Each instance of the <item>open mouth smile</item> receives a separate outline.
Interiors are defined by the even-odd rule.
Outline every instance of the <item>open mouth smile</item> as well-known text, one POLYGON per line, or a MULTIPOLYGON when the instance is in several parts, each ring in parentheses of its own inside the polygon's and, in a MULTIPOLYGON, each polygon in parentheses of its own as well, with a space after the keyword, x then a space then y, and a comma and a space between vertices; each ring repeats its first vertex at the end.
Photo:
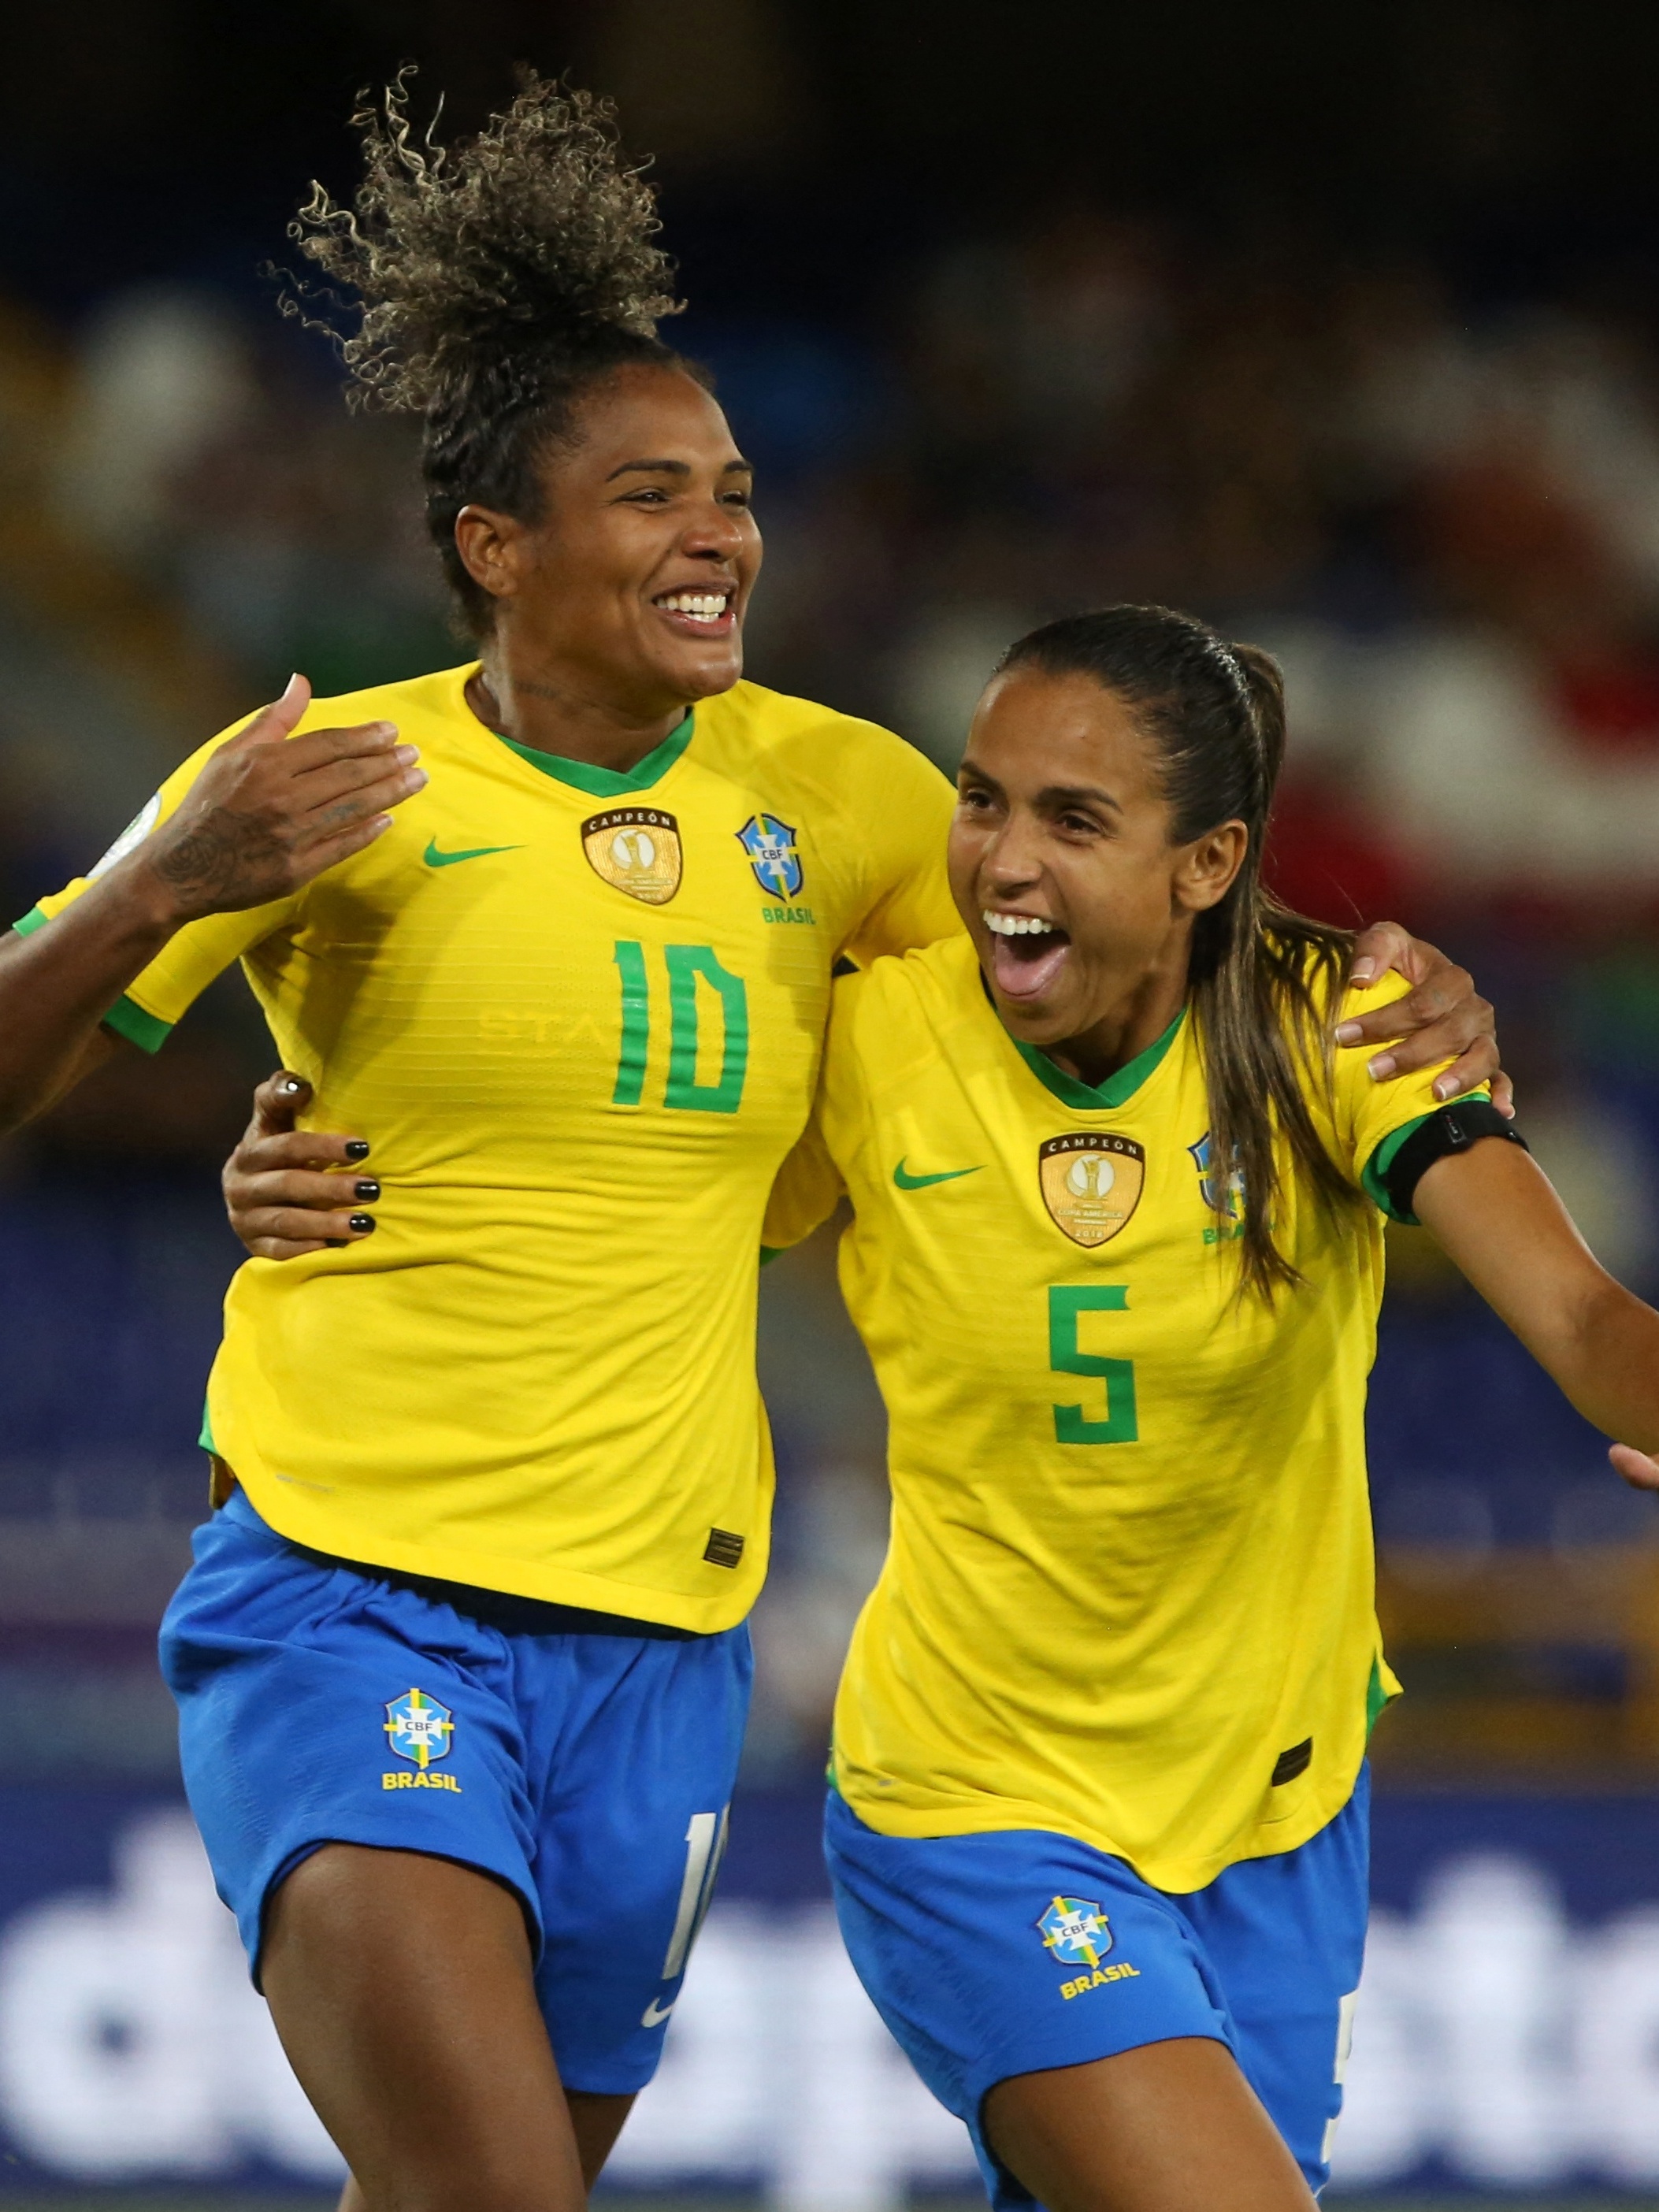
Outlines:
POLYGON ((728 635, 735 624, 735 586, 725 586, 711 588, 705 586, 665 592, 653 599, 653 608, 683 635, 705 637, 728 635))
POLYGON ((1046 917, 983 908, 982 919, 992 937, 991 978, 999 993, 1012 1001, 1034 1002, 1042 998, 1056 981, 1071 948, 1069 934, 1046 917))

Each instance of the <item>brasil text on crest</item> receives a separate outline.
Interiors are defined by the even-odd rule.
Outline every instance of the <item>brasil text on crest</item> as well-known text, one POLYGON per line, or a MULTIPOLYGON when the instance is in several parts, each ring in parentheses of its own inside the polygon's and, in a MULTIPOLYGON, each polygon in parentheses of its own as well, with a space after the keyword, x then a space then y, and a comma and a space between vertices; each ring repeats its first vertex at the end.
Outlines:
POLYGON ((605 883, 646 903, 661 906, 673 898, 683 878, 684 857, 677 817, 658 808, 628 806, 608 810, 580 823, 582 847, 591 866, 605 883))

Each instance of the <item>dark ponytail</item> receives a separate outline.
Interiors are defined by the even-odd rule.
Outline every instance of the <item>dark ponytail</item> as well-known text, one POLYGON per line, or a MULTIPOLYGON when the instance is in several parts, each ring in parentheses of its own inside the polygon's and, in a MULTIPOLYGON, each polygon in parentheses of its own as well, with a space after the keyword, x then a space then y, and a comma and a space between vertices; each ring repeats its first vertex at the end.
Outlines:
POLYGON ((1284 1132, 1297 1172, 1328 1203, 1351 1202, 1353 1191, 1321 1140, 1306 1103, 1306 1079, 1329 1085, 1331 1014, 1352 958, 1352 934, 1310 920, 1285 908, 1261 884, 1262 844, 1286 743, 1284 689, 1278 665, 1258 647, 1231 644, 1197 618, 1160 607, 1125 605, 1054 622, 1024 637, 1004 655, 997 673, 1028 667, 1054 677, 1085 673, 1126 702, 1159 752, 1173 843, 1187 843, 1228 820, 1243 820, 1249 832, 1245 859, 1224 899, 1195 920, 1191 969, 1191 1005, 1206 1073, 1213 1192, 1224 1204, 1231 1171, 1243 1178, 1245 1202, 1240 1244, 1243 1286, 1268 1299, 1302 1279, 1273 1240, 1273 1216, 1280 1187, 1274 1136, 1284 1132))

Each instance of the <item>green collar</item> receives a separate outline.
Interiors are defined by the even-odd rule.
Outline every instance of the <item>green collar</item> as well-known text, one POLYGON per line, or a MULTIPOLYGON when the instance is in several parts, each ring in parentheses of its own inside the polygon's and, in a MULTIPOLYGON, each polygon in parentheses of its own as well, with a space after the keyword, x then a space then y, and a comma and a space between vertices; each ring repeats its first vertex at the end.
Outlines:
POLYGON ((1116 1109, 1128 1102, 1158 1067, 1176 1040, 1187 1014, 1184 1006, 1161 1036, 1097 1086, 1091 1086, 1062 1070, 1048 1054, 1011 1036, 1010 1041, 1034 1073, 1053 1094, 1073 1108, 1086 1110, 1116 1109))
POLYGON ((554 779, 599 799, 618 798, 649 789, 668 775, 687 749, 694 732, 693 711, 689 708, 682 720, 656 747, 628 772, 617 772, 590 763, 567 759, 522 744, 494 732, 510 750, 533 767, 554 779))

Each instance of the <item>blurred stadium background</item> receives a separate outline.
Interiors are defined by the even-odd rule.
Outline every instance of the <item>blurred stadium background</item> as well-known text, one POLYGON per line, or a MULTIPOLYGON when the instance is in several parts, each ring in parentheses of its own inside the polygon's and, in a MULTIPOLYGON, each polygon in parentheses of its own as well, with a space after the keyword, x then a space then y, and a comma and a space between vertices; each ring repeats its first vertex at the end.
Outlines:
MULTIPOLYGON (((1400 915, 1458 953, 1495 1000, 1534 1146, 1608 1265, 1649 1293, 1659 1289, 1659 162, 1651 107, 1659 21, 1648 8, 1542 0, 1173 0, 1157 10, 1106 0, 726 0, 715 10, 650 0, 291 0, 280 9, 185 0, 21 1, 0 30, 0 878, 14 915, 96 854, 180 755, 303 668, 323 693, 459 659, 416 526, 409 441, 394 425, 346 417, 331 356, 273 312, 285 216, 313 173, 349 189, 350 97, 412 55, 463 129, 505 94, 518 56, 617 94, 631 145, 654 154, 691 308, 680 340, 714 365, 738 434, 760 464, 769 566, 750 629, 754 675, 892 723, 948 768, 994 653, 1034 618, 1117 595, 1186 603, 1281 653, 1291 677, 1295 763, 1276 834, 1280 887, 1333 919, 1400 915)), ((194 1419, 231 1265, 213 1176, 270 1052, 246 993, 228 983, 153 1066, 115 1068, 0 1158, 0 2203, 324 2203, 336 2172, 252 1996, 183 1813, 152 1635, 203 1497, 194 1419)), ((1372 1424, 1384 1618, 1409 1696, 1378 1733, 1376 1923, 1333 2195, 1659 2199, 1659 1514, 1612 1481, 1597 1440, 1411 1231, 1397 1234, 1372 1424)), ((815 1860, 816 1781, 839 1653, 883 1544, 880 1412, 819 1248, 769 1273, 763 1363, 782 1468, 781 1565, 757 1620, 761 1686, 730 1870, 653 2088, 623 2140, 611 2187, 885 2212, 913 2191, 973 2195, 964 2139, 909 2081, 839 1962, 815 1860)))

